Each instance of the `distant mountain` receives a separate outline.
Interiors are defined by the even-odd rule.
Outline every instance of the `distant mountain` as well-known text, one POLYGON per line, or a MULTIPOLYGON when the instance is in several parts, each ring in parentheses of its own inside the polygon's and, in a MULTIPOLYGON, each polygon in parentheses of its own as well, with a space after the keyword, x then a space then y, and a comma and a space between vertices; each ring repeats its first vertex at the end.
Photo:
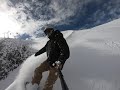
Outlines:
MULTIPOLYGON (((120 0, 9 0, 12 2, 11 5, 12 6, 18 9, 18 13, 20 13, 22 10, 26 15, 26 20, 33 19, 37 21, 51 21, 47 23, 49 23, 54 24, 56 28, 61 30, 72 29, 80 29, 94 27, 94 26, 109 22, 110 21, 120 18, 120 0)), ((22 16, 19 16, 18 19, 22 19, 22 16)))
POLYGON ((22 40, 14 39, 7 38, 5 39, 0 39, 0 80, 5 79, 8 75, 10 71, 12 71, 20 65, 21 65, 22 62, 27 58, 29 58, 27 57, 31 55, 36 51, 29 46, 31 42, 22 40))

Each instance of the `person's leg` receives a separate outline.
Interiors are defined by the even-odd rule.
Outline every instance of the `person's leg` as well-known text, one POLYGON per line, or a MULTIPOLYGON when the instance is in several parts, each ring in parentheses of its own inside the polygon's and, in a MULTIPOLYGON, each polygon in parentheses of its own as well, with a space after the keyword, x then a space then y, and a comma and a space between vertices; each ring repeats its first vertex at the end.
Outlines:
POLYGON ((44 71, 48 71, 49 70, 49 66, 47 61, 44 61, 40 66, 35 69, 34 76, 32 79, 32 85, 37 84, 39 85, 42 78, 42 74, 44 71))
POLYGON ((56 81, 58 77, 58 73, 56 68, 50 68, 49 73, 49 75, 46 82, 45 83, 44 89, 42 90, 52 90, 53 88, 53 84, 55 84, 55 80, 56 81))
POLYGON ((40 85, 36 84, 32 85, 32 83, 29 83, 29 84, 25 86, 25 90, 38 90, 39 86, 40 85))

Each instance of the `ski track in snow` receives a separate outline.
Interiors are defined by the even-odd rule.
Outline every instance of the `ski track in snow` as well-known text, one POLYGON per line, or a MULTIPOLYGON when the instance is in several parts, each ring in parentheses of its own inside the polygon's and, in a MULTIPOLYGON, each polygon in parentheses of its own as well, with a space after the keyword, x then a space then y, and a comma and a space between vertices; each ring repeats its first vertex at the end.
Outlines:
MULTIPOLYGON (((80 31, 67 31, 63 32, 64 36, 67 40, 68 43, 70 47, 71 55, 70 57, 65 64, 63 71, 64 76, 70 90, 120 90, 120 43, 119 37, 120 31, 120 23, 119 25, 120 19, 119 19, 112 22, 102 25, 96 27, 91 29, 80 31)), ((46 56, 44 55, 46 54, 43 54, 37 57, 32 56, 27 59, 22 65, 18 75, 13 84, 5 90, 22 90, 24 89, 19 89, 24 87, 23 83, 24 84, 27 81, 31 81, 31 77, 33 76, 35 68, 40 65, 40 63, 44 61, 46 56), (14 88, 18 86, 19 88, 15 89, 14 88)), ((47 39, 45 39, 40 42, 37 42, 37 40, 35 45, 33 45, 33 48, 38 49, 39 46, 41 48, 46 43, 47 39)), ((58 78, 53 90, 61 90, 60 82, 58 78)), ((44 73, 44 76, 42 84, 40 85, 42 88, 46 77, 48 73, 44 73)))

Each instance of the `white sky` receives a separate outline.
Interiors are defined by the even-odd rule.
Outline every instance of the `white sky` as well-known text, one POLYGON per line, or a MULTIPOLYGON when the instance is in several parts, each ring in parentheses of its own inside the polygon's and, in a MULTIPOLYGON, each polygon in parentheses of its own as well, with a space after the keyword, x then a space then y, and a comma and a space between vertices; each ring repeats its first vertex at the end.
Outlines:
POLYGON ((5 37, 3 36, 8 37, 8 33, 10 38, 11 36, 11 38, 14 37, 15 34, 20 31, 21 27, 21 24, 20 23, 16 21, 15 16, 16 10, 13 8, 8 7, 6 2, 8 1, 6 0, 1 0, 0 3, 0 37, 5 37))
POLYGON ((19 24, 12 18, 6 14, 2 12, 0 12, 0 34, 4 35, 5 33, 7 35, 8 32, 10 34, 11 32, 12 35, 9 36, 13 37, 13 33, 14 34, 18 32, 20 29, 21 28, 19 24))
POLYGON ((32 20, 32 19, 28 21, 24 20, 25 17, 26 19, 26 15, 21 11, 20 13, 22 17, 21 21, 20 21, 15 18, 19 16, 17 13, 18 10, 19 12, 18 8, 9 7, 7 4, 8 3, 10 3, 6 0, 1 0, 0 3, 0 37, 4 37, 8 38, 6 37, 14 38, 14 36, 16 36, 19 32, 19 34, 26 33, 30 34, 32 35, 35 29, 36 30, 38 27, 40 23, 41 25, 41 22, 39 22, 32 20))

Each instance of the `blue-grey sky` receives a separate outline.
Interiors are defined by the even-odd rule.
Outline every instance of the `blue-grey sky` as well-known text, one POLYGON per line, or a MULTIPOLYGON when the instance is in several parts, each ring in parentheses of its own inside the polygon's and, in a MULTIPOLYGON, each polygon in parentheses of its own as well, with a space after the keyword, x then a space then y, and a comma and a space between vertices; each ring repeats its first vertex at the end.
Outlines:
POLYGON ((92 27, 111 21, 120 17, 120 0, 0 0, 0 25, 1 25, 0 29, 1 29, 0 33, 1 35, 0 36, 4 36, 8 34, 10 34, 12 37, 19 33, 22 34, 28 34, 31 36, 35 37, 41 33, 41 28, 46 25, 49 24, 53 26, 55 26, 56 29, 64 30, 75 29, 83 29, 92 27), (10 31, 11 33, 11 34, 9 33, 10 31))

